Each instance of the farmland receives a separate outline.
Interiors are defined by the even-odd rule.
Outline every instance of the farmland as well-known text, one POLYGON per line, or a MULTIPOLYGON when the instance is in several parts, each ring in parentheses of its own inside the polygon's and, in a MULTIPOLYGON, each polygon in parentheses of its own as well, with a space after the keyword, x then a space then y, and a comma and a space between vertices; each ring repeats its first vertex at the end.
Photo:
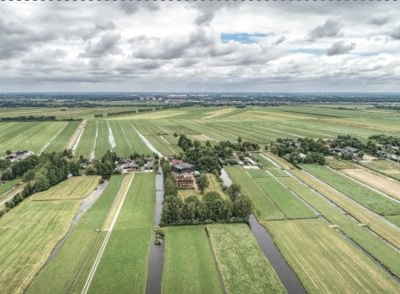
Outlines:
MULTIPOLYGON (((155 226, 156 198, 161 189, 155 182, 155 172, 136 172, 125 175, 114 175, 100 187, 100 176, 85 174, 87 166, 103 157, 107 150, 114 150, 117 156, 127 159, 135 153, 144 157, 152 156, 154 149, 163 155, 184 158, 185 154, 178 144, 178 137, 183 134, 192 140, 198 140, 204 148, 212 148, 222 141, 239 142, 238 138, 259 145, 241 158, 251 156, 259 166, 228 165, 224 160, 220 163, 232 181, 251 202, 251 211, 273 240, 283 259, 308 293, 398 293, 400 289, 400 200, 399 165, 388 160, 350 161, 327 158, 327 166, 305 164, 297 168, 284 159, 271 154, 270 143, 279 138, 333 138, 340 134, 350 134, 365 142, 370 135, 382 133, 398 136, 399 114, 386 110, 372 110, 367 107, 340 109, 331 105, 270 106, 268 107, 189 107, 134 113, 123 113, 123 108, 48 110, 59 118, 67 117, 82 118, 87 121, 0 122, 0 151, 3 156, 6 150, 30 150, 36 154, 61 151, 69 144, 79 126, 84 125, 82 135, 77 141, 77 148, 69 160, 78 162, 78 174, 44 191, 30 196, 0 217, 0 287, 4 293, 145 293, 147 280, 153 278, 150 268, 155 226), (120 112, 115 115, 94 117, 94 113, 120 112), (81 156, 91 160, 79 162, 81 156)), ((163 245, 157 248, 163 252, 163 262, 158 264, 161 274, 160 293, 291 293, 275 260, 268 255, 248 224, 214 223, 206 219, 202 224, 162 226, 163 245)), ((203 192, 217 191, 225 201, 231 197, 231 191, 222 187, 217 175, 205 172, 209 183, 203 192)), ((0 200, 10 197, 10 190, 24 179, 23 175, 0 186, 0 200)), ((182 200, 194 195, 200 199, 204 196, 196 189, 179 189, 177 193, 182 200)), ((11 116, 29 113, 29 109, 11 110, 11 116)), ((18 186, 18 193, 28 183, 18 186)), ((39 170, 46 175, 46 166, 39 170)), ((228 223, 229 217, 218 221, 228 223)), ((0 116, 7 116, 0 108, 0 116)))
POLYGON ((228 293, 287 293, 269 262, 265 258, 249 229, 246 225, 242 224, 236 225, 211 225, 207 227, 220 272, 226 289, 228 293))
POLYGON ((204 226, 197 226, 195 227, 189 227, 177 228, 171 227, 166 230, 166 244, 162 286, 162 292, 166 294, 193 293, 223 293, 223 287, 218 277, 219 273, 215 263, 211 247, 208 240, 204 226))

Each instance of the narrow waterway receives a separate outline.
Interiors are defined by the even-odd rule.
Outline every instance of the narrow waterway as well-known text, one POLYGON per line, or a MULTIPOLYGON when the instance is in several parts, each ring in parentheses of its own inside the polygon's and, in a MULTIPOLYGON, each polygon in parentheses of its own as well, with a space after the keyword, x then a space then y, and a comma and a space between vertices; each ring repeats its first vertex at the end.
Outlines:
MULTIPOLYGON (((286 261, 281 254, 276 246, 272 237, 269 233, 257 220, 253 214, 249 217, 249 226, 259 245, 264 254, 271 264, 285 287, 289 294, 303 294, 307 293, 296 275, 293 271, 289 266, 286 261)), ((225 186, 229 187, 233 183, 224 169, 222 169, 221 174, 221 178, 225 186)))
MULTIPOLYGON (((155 235, 153 234, 152 242, 150 247, 149 268, 147 280, 146 294, 157 294, 161 293, 162 273, 163 269, 164 255, 164 242, 160 245, 154 245, 155 235)), ((163 174, 160 166, 160 168, 156 176, 156 197, 155 220, 155 225, 158 227, 161 219, 162 205, 164 193, 164 185, 163 174)))
POLYGON ((101 195, 108 183, 109 182, 105 182, 103 183, 98 185, 96 189, 89 196, 82 200, 80 207, 71 224, 67 232, 63 238, 59 241, 45 263, 44 267, 50 263, 54 258, 67 240, 73 231, 74 228, 78 223, 81 218, 84 214, 95 202, 101 195))

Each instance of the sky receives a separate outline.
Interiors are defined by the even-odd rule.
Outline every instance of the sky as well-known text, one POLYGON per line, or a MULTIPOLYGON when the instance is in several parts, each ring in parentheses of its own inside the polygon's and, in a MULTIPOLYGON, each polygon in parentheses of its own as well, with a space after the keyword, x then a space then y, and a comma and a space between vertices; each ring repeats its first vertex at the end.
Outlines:
POLYGON ((400 6, 395 2, 326 1, 310 2, 204 1, 189 2, 185 1, 142 1, 63 2, 2 2, 0 6, 0 92, 82 91, 139 92, 236 92, 400 92, 400 6))

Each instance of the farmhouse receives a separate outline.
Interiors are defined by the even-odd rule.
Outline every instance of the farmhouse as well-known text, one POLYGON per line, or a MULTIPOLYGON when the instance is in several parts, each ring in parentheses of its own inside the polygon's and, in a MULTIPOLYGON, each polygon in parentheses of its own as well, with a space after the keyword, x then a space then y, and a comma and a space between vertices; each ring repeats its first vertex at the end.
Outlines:
POLYGON ((18 161, 22 160, 34 154, 33 153, 33 152, 25 150, 21 151, 12 152, 5 157, 11 161, 11 162, 18 161))
POLYGON ((172 166, 171 167, 173 172, 181 174, 186 173, 193 173, 195 169, 195 166, 191 164, 183 162, 179 162, 179 163, 172 164, 172 166))
POLYGON ((173 177, 177 188, 189 189, 193 189, 194 187, 194 181, 195 183, 194 177, 192 173, 173 173, 173 177))

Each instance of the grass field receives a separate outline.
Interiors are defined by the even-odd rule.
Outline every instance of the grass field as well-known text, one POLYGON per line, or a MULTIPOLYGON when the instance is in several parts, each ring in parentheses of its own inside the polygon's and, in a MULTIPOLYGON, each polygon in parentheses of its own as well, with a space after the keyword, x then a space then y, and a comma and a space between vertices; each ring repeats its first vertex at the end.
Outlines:
POLYGON ((246 172, 243 168, 239 167, 229 166, 224 168, 228 175, 233 182, 241 187, 241 192, 251 200, 252 204, 252 209, 257 218, 261 220, 266 220, 283 219, 285 218, 282 212, 268 196, 246 172))
POLYGON ((106 248, 89 289, 89 293, 144 293, 146 288, 148 265, 149 249, 152 233, 152 228, 154 221, 155 193, 155 178, 153 173, 135 174, 133 182, 118 218, 106 248))
POLYGON ((75 152, 75 156, 79 157, 80 156, 82 155, 86 158, 90 158, 91 155, 95 146, 97 124, 95 120, 88 120, 85 127, 82 135, 80 139, 79 143, 75 152))
POLYGON ((264 191, 280 209, 288 219, 311 218, 317 217, 316 216, 313 210, 312 210, 300 200, 290 191, 285 187, 277 180, 271 176, 268 176, 265 172, 265 176, 261 178, 255 178, 255 181, 264 191))
POLYGON ((48 145, 49 141, 55 144, 60 140, 63 142, 61 144, 67 144, 67 138, 64 142, 65 137, 58 137, 62 134, 57 134, 71 122, 0 122, 0 154, 4 154, 6 150, 18 151, 27 150, 38 153, 48 145))
POLYGON ((90 195, 99 183, 100 177, 98 176, 86 176, 82 177, 73 177, 43 192, 37 193, 34 200, 74 200, 81 199, 85 198, 90 195))
POLYGON ((27 293, 37 294, 50 293, 59 293, 80 292, 83 286, 82 281, 87 275, 90 269, 92 259, 97 252, 106 232, 96 231, 102 227, 110 208, 123 180, 124 176, 113 176, 98 200, 93 205, 82 217, 67 240, 53 260, 43 269, 27 290, 27 293))
POLYGON ((162 283, 162 293, 166 294, 207 293, 224 293, 222 284, 218 277, 218 271, 204 226, 183 226, 179 227, 171 227, 166 229, 166 235, 164 263, 162 283))
POLYGON ((391 179, 386 177, 369 171, 364 169, 346 169, 341 171, 354 179, 355 179, 363 183, 381 191, 389 195, 398 200, 400 200, 400 182, 391 179))
POLYGON ((248 226, 244 224, 232 224, 226 225, 223 224, 219 225, 211 225, 207 226, 212 246, 218 263, 218 267, 222 277, 227 293, 250 293, 286 293, 286 290, 282 284, 275 271, 259 247, 248 226))
POLYGON ((105 154, 107 150, 111 149, 108 138, 108 129, 107 122, 103 120, 98 120, 97 123, 97 135, 95 148, 94 153, 95 158, 97 159, 101 159, 101 157, 105 154))
POLYGON ((297 221, 287 221, 263 222, 271 233, 277 245, 289 264, 296 272, 306 289, 310 293, 359 293, 360 289, 365 293, 398 293, 400 290, 400 285, 386 272, 382 269, 333 229, 329 228, 327 224, 319 220, 299 220, 297 221))
POLYGON ((44 150, 44 152, 58 152, 62 151, 67 148, 67 146, 70 140, 78 126, 80 122, 76 121, 71 121, 63 128, 57 136, 53 137, 53 139, 48 146, 44 150))
POLYGON ((366 227, 359 226, 359 222, 355 221, 352 217, 343 213, 339 208, 305 185, 292 177, 279 178, 284 184, 303 198, 303 200, 313 207, 327 219, 331 223, 338 226, 340 230, 372 256, 376 259, 393 273, 399 277, 400 277, 400 253, 395 250, 378 236, 370 232, 366 227))
POLYGON ((312 165, 302 165, 303 169, 311 173, 331 186, 371 210, 381 215, 391 215, 400 214, 400 204, 350 179, 334 171, 322 166, 312 165))
POLYGON ((390 243, 395 247, 400 248, 400 234, 399 230, 378 216, 351 199, 324 183, 318 180, 306 173, 293 169, 292 174, 305 183, 323 195, 342 209, 351 215, 361 223, 367 225, 370 229, 390 243))
MULTIPOLYGON (((204 194, 205 194, 212 191, 218 192, 221 196, 221 197, 225 199, 229 199, 229 196, 225 194, 223 190, 222 189, 221 183, 217 180, 217 177, 213 174, 206 174, 209 183, 208 187, 204 190, 204 194)), ((203 196, 198 189, 179 189, 178 192, 179 197, 184 201, 187 197, 194 196, 198 197, 201 200, 203 196)))
POLYGON ((0 288, 2 293, 22 293, 46 261, 57 242, 65 235, 71 222, 79 207, 79 201, 32 201, 36 197, 31 195, 31 198, 25 201, 18 206, 7 213, 0 220, 0 259, 1 263, 0 272, 0 288))
POLYGON ((8 192, 12 189, 19 183, 21 182, 21 179, 13 179, 15 180, 5 182, 5 183, 0 186, 0 199, 2 199, 6 194, 8 192))
POLYGON ((377 161, 366 162, 362 162, 361 164, 371 169, 386 175, 393 178, 397 180, 400 180, 400 165, 397 163, 387 160, 375 160, 377 161))

